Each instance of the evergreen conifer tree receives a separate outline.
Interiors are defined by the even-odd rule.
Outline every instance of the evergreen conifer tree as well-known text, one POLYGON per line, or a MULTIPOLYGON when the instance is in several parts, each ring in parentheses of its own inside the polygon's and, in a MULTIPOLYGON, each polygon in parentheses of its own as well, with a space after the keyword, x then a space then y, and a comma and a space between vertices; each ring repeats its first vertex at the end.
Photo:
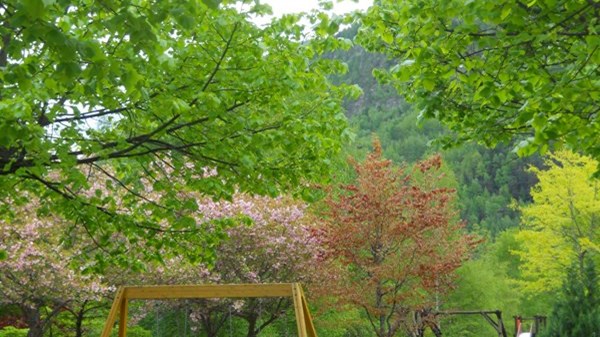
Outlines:
POLYGON ((563 285, 562 296, 555 305, 551 316, 549 320, 549 326, 543 334, 544 337, 596 337, 600 336, 600 295, 598 286, 599 280, 596 272, 594 260, 587 258, 582 260, 581 265, 575 265, 570 268, 568 275, 563 285))

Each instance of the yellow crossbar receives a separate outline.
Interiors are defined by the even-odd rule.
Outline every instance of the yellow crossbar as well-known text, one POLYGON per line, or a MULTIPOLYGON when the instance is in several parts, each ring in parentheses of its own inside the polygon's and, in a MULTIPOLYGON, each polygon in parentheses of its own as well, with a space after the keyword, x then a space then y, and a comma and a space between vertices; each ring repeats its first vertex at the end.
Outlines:
POLYGON ((174 286, 170 285, 158 286, 147 286, 125 287, 125 296, 129 299, 179 299, 202 298, 237 298, 260 297, 292 297, 292 284, 234 284, 232 285, 194 285, 174 286))

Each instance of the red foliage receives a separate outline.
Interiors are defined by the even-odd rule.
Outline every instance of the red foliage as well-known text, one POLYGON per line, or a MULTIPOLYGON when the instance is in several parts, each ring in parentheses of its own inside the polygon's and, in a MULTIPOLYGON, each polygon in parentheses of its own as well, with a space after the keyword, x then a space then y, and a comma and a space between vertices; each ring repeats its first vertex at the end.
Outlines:
POLYGON ((395 168, 390 161, 383 158, 380 144, 376 139, 374 149, 362 163, 352 162, 357 176, 354 184, 340 186, 336 193, 330 192, 326 200, 329 209, 325 212, 324 240, 328 252, 324 263, 331 277, 327 280, 329 293, 337 296, 340 304, 351 304, 364 308, 378 337, 391 337, 400 329, 410 330, 410 313, 418 309, 432 306, 436 294, 441 295, 450 289, 453 273, 466 257, 476 242, 473 238, 464 234, 452 203, 456 194, 453 189, 440 187, 442 161, 439 155, 419 163, 410 172, 405 168, 395 168))
POLYGON ((18 328, 27 328, 27 325, 22 317, 17 316, 13 315, 6 315, 8 316, 4 316, 0 317, 0 329, 1 329, 8 326, 12 326, 18 328))

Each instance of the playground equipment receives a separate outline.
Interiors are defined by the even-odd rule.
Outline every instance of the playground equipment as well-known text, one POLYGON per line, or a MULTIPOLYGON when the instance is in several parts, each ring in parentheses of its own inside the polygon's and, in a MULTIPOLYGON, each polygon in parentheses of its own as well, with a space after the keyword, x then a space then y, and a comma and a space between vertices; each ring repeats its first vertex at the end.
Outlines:
POLYGON ((102 333, 99 337, 109 337, 118 318, 118 337, 125 337, 127 332, 128 304, 130 300, 152 300, 175 299, 222 298, 249 298, 272 297, 292 297, 298 332, 298 337, 317 337, 308 305, 300 283, 281 283, 279 284, 239 284, 217 285, 181 285, 137 286, 123 286, 118 289, 102 333))
POLYGON ((437 316, 462 315, 481 315, 494 329, 499 337, 508 337, 502 318, 502 312, 498 310, 461 311, 434 311, 425 309, 423 310, 419 310, 414 313, 414 321, 417 325, 416 336, 424 336, 427 328, 431 330, 436 337, 442 337, 443 334, 437 316))
MULTIPOLYGON (((515 330, 514 337, 536 337, 542 328, 543 329, 546 325, 546 316, 536 315, 537 316, 530 317, 514 316, 515 322, 515 330), (528 329, 523 327, 523 321, 533 321, 528 329)), ((435 315, 482 315, 486 320, 496 331, 499 337, 508 337, 502 318, 502 312, 499 310, 491 310, 487 311, 446 311, 436 312, 435 315), (492 314, 496 316, 494 320, 492 314)), ((441 336, 441 331, 438 333, 432 328, 436 336, 441 336)), ((440 328, 436 326, 438 332, 440 328)))
POLYGON ((498 336, 499 337, 508 337, 502 318, 502 311, 498 310, 485 310, 481 311, 443 311, 434 313, 437 315, 481 315, 495 330, 498 336), (495 319, 491 316, 495 314, 495 319))
POLYGON ((545 328, 546 324, 546 316, 536 315, 532 317, 513 316, 515 321, 515 337, 536 337, 541 329, 545 328), (527 327, 523 327, 523 321, 532 321, 529 330, 527 327))

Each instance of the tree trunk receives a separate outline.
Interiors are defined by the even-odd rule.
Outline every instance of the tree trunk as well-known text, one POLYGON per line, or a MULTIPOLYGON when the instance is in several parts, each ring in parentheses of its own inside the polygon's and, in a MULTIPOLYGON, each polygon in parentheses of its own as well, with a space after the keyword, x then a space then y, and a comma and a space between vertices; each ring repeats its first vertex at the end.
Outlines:
POLYGON ((86 304, 84 304, 79 312, 77 312, 75 324, 75 337, 82 337, 83 335, 83 324, 85 309, 84 311, 85 305, 86 304))
POLYGON ((376 305, 376 309, 381 312, 379 313, 378 314, 378 322, 379 326, 378 328, 379 332, 378 333, 379 337, 388 337, 389 333, 386 329, 385 322, 386 316, 382 313, 383 307, 383 297, 382 292, 381 285, 378 285, 376 289, 376 295, 375 293, 376 299, 375 303, 376 305))
POLYGON ((247 320, 248 324, 247 337, 257 337, 258 334, 256 330, 257 317, 253 315, 251 315, 247 320))
POLYGON ((21 308, 25 318, 27 324, 29 329, 27 337, 43 337, 44 325, 41 319, 40 306, 35 303, 33 307, 27 306, 22 306, 21 308))
POLYGON ((202 315, 201 316, 201 323, 206 333, 207 337, 217 337, 219 330, 218 324, 214 324, 213 319, 212 321, 210 313, 202 315))

